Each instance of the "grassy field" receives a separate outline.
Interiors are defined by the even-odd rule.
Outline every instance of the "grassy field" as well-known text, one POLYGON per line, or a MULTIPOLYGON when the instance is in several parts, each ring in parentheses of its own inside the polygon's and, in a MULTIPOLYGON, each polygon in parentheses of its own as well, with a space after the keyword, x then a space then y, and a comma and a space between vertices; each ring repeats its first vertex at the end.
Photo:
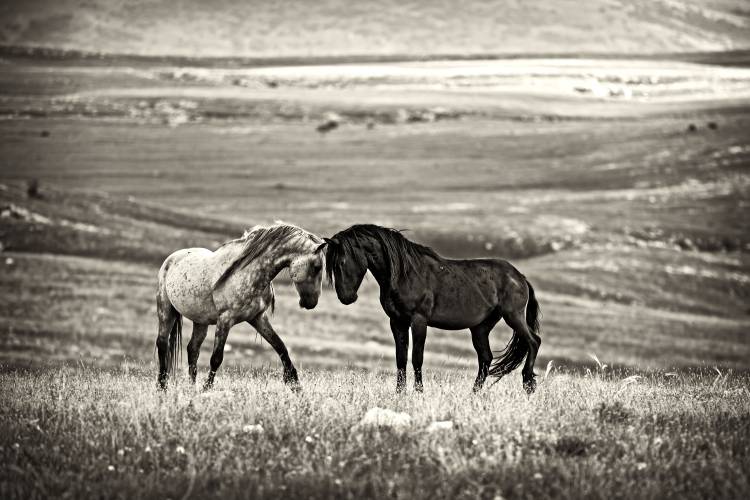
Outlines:
MULTIPOLYGON (((372 222, 409 229, 409 237, 434 246, 445 255, 510 257, 538 288, 545 317, 545 343, 541 358, 586 363, 590 351, 618 364, 657 368, 696 366, 746 368, 749 288, 747 215, 748 114, 715 113, 684 118, 664 117, 632 121, 530 123, 498 120, 465 120, 376 127, 373 131, 351 124, 320 138, 311 124, 242 122, 192 124, 175 128, 156 124, 45 118, 0 122, 5 139, 0 199, 48 219, 46 224, 24 217, 3 219, 1 240, 7 251, 20 253, 0 277, 5 303, 5 321, 21 344, 32 344, 50 328, 48 317, 20 315, 32 298, 46 309, 51 301, 74 338, 106 347, 94 321, 78 312, 99 309, 98 320, 107 321, 121 338, 135 338, 144 349, 151 344, 154 329, 153 306, 153 277, 162 259, 177 247, 196 246, 215 247, 253 224, 281 218, 327 236, 355 222, 372 222), (65 288, 95 289, 90 297, 47 295, 51 284, 65 288), (42 199, 28 199, 23 183, 30 177, 42 179, 42 199), (19 300, 16 289, 39 280, 37 291, 19 300), (138 276, 142 287, 117 279, 118 274, 138 276), (701 123, 702 130, 694 134, 685 131, 686 123, 701 123), (95 258, 38 257, 38 252, 95 258), (716 132, 705 127, 710 120, 720 124, 716 132), (124 301, 107 299, 113 292, 124 301)), ((321 358, 367 363, 375 356, 390 359, 393 342, 371 281, 360 302, 345 309, 328 292, 313 315, 298 313, 286 287, 279 287, 282 307, 275 321, 302 362, 310 359, 309 349, 321 349, 321 358)), ((475 363, 467 333, 436 333, 428 339, 428 359, 440 365, 456 354, 468 364, 475 363)), ((502 324, 492 339, 496 347, 503 345, 508 333, 502 324)), ((239 329, 237 343, 247 340, 239 329)))
POLYGON ((744 498, 749 490, 750 395, 747 377, 708 372, 652 374, 639 378, 605 370, 587 374, 551 371, 530 399, 517 383, 505 380, 479 395, 470 395, 463 372, 445 371, 426 377, 427 393, 394 395, 390 372, 340 370, 310 374, 303 378, 304 391, 296 395, 283 386, 276 370, 224 371, 213 392, 197 392, 183 380, 165 394, 156 391, 150 368, 137 361, 106 372, 89 367, 0 373, 0 423, 4 431, 0 437, 0 494, 5 498, 454 498, 696 498, 744 498), (374 425, 364 415, 373 408, 386 408, 409 416, 382 416, 374 425))
MULTIPOLYGON (((23 56, 7 58, 0 80, 0 377, 0 498, 180 497, 657 498, 742 498, 748 495, 748 389, 750 268, 748 235, 750 92, 748 69, 665 62, 578 60, 368 65, 365 79, 356 64, 324 69, 337 77, 321 82, 314 68, 215 68, 215 61, 183 69, 167 63, 35 59, 23 56), (544 314, 537 372, 553 367, 535 396, 526 398, 517 372, 479 395, 469 394, 477 363, 468 332, 429 331, 425 356, 426 393, 395 396, 393 340, 372 279, 366 280, 356 305, 342 306, 328 288, 315 311, 299 310, 293 288, 280 278, 274 323, 299 370, 304 391, 297 396, 281 385, 279 359, 246 324, 233 328, 215 391, 201 394, 185 384, 184 372, 166 395, 155 392, 155 274, 163 258, 175 249, 192 246, 214 248, 255 223, 289 220, 325 236, 356 222, 373 222, 410 230, 406 235, 450 256, 509 257, 534 284, 544 314), (376 406, 410 415, 410 425, 370 429, 357 424, 376 406), (340 125, 327 135, 316 131, 316 125, 333 116, 340 125), (437 421, 453 421, 451 429, 427 431, 437 421), (444 85, 443 71, 467 71, 444 85), (27 188, 31 179, 40 181, 37 194, 27 188)), ((494 349, 504 346, 511 332, 501 323, 490 336, 494 349)), ((212 343, 209 337, 198 364, 204 377, 212 343)))

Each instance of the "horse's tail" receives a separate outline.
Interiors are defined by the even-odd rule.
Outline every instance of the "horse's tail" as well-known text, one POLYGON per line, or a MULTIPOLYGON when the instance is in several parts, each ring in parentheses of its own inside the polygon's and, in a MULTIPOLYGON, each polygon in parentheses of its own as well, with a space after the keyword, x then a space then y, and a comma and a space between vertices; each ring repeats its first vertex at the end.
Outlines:
MULTIPOLYGON (((517 368, 524 360, 529 351, 529 344, 525 338, 514 329, 511 339, 503 350, 494 358, 488 374, 495 377, 500 378, 517 368)), ((534 290, 530 282, 526 280, 529 296, 526 308, 526 323, 532 335, 540 342, 542 341, 538 335, 539 329, 539 322, 541 310, 535 296, 534 290)))
POLYGON ((490 368, 488 374, 495 377, 500 378, 509 373, 519 366, 523 361, 529 350, 528 343, 514 329, 511 339, 503 350, 493 360, 490 368))
POLYGON ((176 376, 177 370, 179 367, 179 361, 181 361, 182 345, 182 315, 174 308, 175 320, 169 335, 167 366, 173 378, 176 376))
POLYGON ((158 382, 161 389, 165 389, 171 371, 172 378, 175 378, 181 353, 182 335, 182 316, 169 299, 166 287, 167 276, 169 269, 181 251, 177 251, 168 257, 158 271, 158 282, 156 296, 156 301, 158 321, 158 333, 156 341, 156 348, 159 358, 159 369, 158 382))

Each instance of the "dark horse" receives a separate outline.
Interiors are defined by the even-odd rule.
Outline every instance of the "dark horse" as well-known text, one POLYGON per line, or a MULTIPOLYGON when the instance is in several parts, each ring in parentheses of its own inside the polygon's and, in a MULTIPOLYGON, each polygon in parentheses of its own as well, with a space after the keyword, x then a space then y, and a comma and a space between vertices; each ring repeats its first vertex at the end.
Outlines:
POLYGON ((368 268, 380 286, 380 302, 389 319, 396 346, 397 391, 403 391, 406 384, 406 367, 409 341, 408 334, 411 327, 413 345, 412 362, 415 375, 415 390, 423 391, 421 370, 427 325, 449 330, 470 329, 473 345, 477 353, 479 369, 474 385, 474 391, 481 389, 488 374, 500 377, 512 371, 526 358, 522 372, 524 389, 531 394, 536 386, 533 368, 541 341, 538 320, 540 311, 533 288, 525 276, 505 260, 495 259, 456 260, 444 258, 428 247, 409 241, 399 231, 374 225, 354 225, 326 240, 326 271, 330 282, 334 283, 338 299, 346 305, 356 302, 358 290, 368 268), (502 317, 513 330, 513 335, 506 347, 494 361, 489 342, 489 333, 502 317))

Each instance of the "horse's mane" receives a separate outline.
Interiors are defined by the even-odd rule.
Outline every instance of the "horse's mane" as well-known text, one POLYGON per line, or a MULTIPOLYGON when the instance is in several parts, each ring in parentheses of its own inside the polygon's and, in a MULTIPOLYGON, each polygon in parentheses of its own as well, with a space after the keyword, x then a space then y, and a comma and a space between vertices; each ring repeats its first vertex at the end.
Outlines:
POLYGON ((293 225, 278 222, 270 226, 256 226, 245 232, 241 238, 229 241, 223 244, 221 248, 230 244, 239 243, 243 245, 241 251, 224 271, 215 283, 213 288, 218 288, 234 273, 240 270, 259 257, 274 247, 282 245, 297 237, 308 237, 312 242, 323 243, 319 238, 303 229, 293 225))
POLYGON ((357 224, 334 235, 331 239, 339 244, 327 245, 326 262, 326 272, 329 282, 333 284, 333 270, 343 255, 352 258, 362 257, 361 243, 362 239, 372 239, 380 243, 386 263, 390 272, 390 278, 393 283, 400 278, 406 277, 410 270, 418 266, 422 257, 428 256, 438 260, 443 260, 432 248, 413 242, 403 236, 402 231, 371 224, 357 224))

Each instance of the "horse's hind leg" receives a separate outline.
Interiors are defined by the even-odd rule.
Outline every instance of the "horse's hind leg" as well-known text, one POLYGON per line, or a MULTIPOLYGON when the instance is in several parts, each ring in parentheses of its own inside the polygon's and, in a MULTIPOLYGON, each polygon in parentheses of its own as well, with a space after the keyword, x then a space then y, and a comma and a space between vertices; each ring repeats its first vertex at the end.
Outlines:
POLYGON ((195 384, 197 375, 197 364, 201 346, 207 335, 208 325, 194 323, 191 338, 187 346, 188 362, 189 366, 188 370, 192 383, 195 384))
POLYGON ((253 320, 249 322, 258 332, 273 348, 279 356, 283 366, 283 381, 295 388, 299 388, 299 382, 297 372, 289 356, 288 351, 284 343, 274 330, 264 312, 253 320))
POLYGON ((494 311, 491 316, 487 317, 483 322, 476 326, 471 328, 472 342, 477 354, 478 362, 478 373, 472 391, 477 392, 482 388, 487 376, 493 357, 489 341, 489 335, 491 331, 500 319, 500 315, 494 311))
POLYGON ((529 393, 535 392, 536 384, 534 366, 537 354, 541 344, 541 337, 535 333, 531 332, 532 336, 536 342, 536 347, 532 354, 531 350, 525 361, 524 367, 522 369, 522 373, 524 377, 524 386, 529 393), (526 384, 526 380, 531 380, 530 384, 526 384))
POLYGON ((526 391, 530 394, 534 392, 536 385, 534 370, 534 364, 540 344, 540 340, 538 336, 531 332, 526 322, 523 312, 514 312, 503 316, 507 324, 519 335, 527 342, 528 350, 526 361, 522 370, 523 384, 526 391))

